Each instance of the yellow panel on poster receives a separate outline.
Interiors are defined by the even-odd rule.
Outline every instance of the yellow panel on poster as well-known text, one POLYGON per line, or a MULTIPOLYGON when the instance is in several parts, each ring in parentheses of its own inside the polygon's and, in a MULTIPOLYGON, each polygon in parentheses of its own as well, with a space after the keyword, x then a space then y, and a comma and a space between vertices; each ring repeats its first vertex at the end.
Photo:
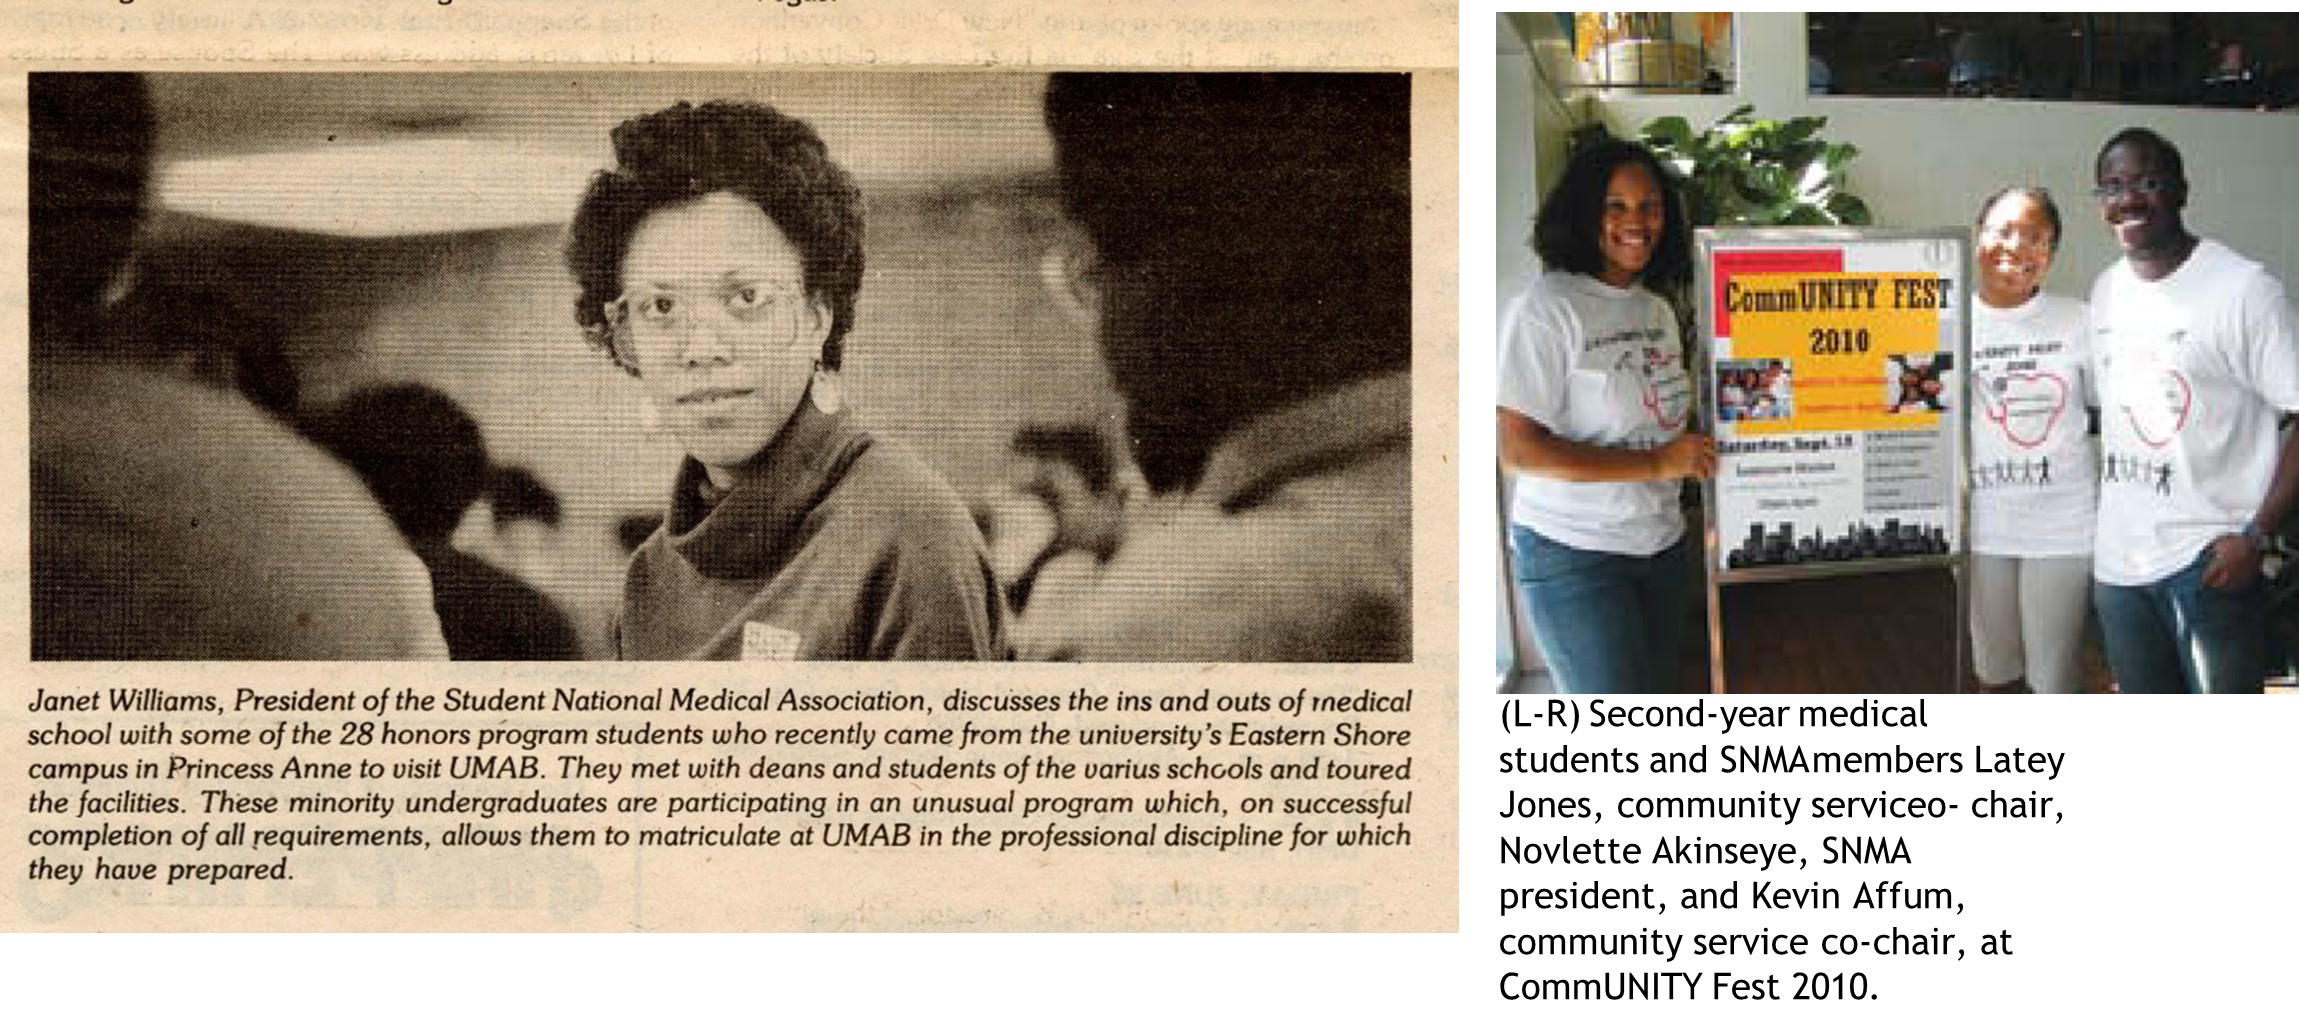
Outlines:
POLYGON ((1764 416, 1740 420, 1735 427, 1741 435, 1766 435, 1828 431, 1882 431, 1930 427, 1939 422, 1951 394, 1942 378, 1949 369, 1950 355, 1943 352, 1939 333, 1940 311, 1952 303, 1952 282, 1936 274, 1852 273, 1752 273, 1736 276, 1726 285, 1724 299, 1732 329, 1730 359, 1720 364, 1763 378, 1768 401, 1779 405, 1764 416))

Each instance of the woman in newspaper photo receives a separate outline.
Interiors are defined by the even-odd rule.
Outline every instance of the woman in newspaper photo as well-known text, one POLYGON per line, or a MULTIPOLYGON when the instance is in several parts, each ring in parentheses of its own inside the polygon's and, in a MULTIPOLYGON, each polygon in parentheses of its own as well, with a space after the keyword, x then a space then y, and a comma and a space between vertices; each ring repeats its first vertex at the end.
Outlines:
POLYGON ((1502 316, 1497 447, 1504 468, 1520 476, 1512 514, 1512 539, 1535 638, 1560 688, 1572 692, 1663 692, 1673 689, 1691 585, 1679 483, 1714 471, 1714 446, 1709 436, 1688 430, 1693 391, 1673 311, 1657 292, 1685 281, 1690 265, 1686 219, 1667 175, 1650 153, 1635 143, 1607 140, 1576 155, 1537 213, 1533 244, 1546 269, 1502 316))
POLYGON ((863 271, 861 192, 809 125, 759 103, 716 101, 675 106, 624 122, 611 134, 618 166, 595 174, 573 218, 565 255, 580 289, 574 312, 595 346, 641 383, 648 404, 688 453, 676 476, 665 522, 632 556, 612 637, 615 654, 624 659, 991 659, 1005 656, 1005 617, 979 532, 958 495, 917 457, 866 430, 841 401, 838 375, 863 271))
POLYGON ((2071 693, 2079 690, 2081 645, 2090 605, 2092 535, 2097 501, 2097 455, 2085 411, 2094 406, 2087 311, 2084 302, 2042 292, 2062 234, 2060 214, 2050 195, 2040 188, 2011 187, 1990 196, 1978 212, 1972 334, 1975 410, 1972 426, 1970 614, 1975 675, 1988 688, 2028 687, 2037 693, 2071 693))

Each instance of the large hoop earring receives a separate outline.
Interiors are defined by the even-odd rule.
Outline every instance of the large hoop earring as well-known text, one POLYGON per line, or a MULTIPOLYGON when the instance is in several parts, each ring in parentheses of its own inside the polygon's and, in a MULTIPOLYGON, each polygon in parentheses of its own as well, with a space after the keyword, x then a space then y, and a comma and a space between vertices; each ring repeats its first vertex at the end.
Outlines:
POLYGON ((807 397, 817 411, 824 415, 837 415, 842 408, 843 400, 836 372, 826 368, 819 358, 814 364, 807 397))

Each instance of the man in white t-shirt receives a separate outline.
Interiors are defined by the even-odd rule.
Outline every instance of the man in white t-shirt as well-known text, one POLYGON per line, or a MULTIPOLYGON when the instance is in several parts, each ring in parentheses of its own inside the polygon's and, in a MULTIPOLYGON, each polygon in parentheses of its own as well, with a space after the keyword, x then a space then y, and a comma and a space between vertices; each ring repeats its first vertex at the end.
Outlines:
POLYGON ((2181 219, 2188 186, 2178 149, 2151 130, 2127 129, 2108 141, 2095 163, 2096 196, 2124 257, 2097 277, 2091 298, 2094 351, 2102 408, 2103 469, 2094 563, 2095 599, 2114 673, 2123 692, 2257 692, 2267 672, 2267 594, 2259 572, 2265 535, 2281 523, 2299 490, 2299 449, 2277 435, 2279 416, 2299 408, 2299 336, 2284 288, 2257 263, 2188 231, 2181 219))

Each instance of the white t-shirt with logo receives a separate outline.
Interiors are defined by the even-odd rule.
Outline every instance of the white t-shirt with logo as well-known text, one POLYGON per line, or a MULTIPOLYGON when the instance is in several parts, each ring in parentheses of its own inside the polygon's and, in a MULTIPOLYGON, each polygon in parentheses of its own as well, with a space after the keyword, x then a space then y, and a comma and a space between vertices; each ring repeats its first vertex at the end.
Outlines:
POLYGON ((2097 506, 2098 451, 2088 432, 2088 408, 2098 404, 2093 386, 2086 305, 2071 298, 2039 294, 2015 308, 1997 309, 1977 300, 1972 304, 1971 539, 1974 552, 2008 557, 2076 557, 2090 554, 2097 506))
MULTIPOLYGON (((1642 288, 1619 289, 1586 276, 1553 271, 1538 277, 1502 316, 1498 403, 1530 418, 1564 440, 1613 448, 1655 449, 1684 432, 1692 407, 1692 387, 1673 313, 1660 297, 1642 288)), ((1678 480, 1589 484, 1526 475, 1518 481, 1512 519, 1553 540, 1577 548, 1647 557, 1674 544, 1684 534, 1678 480)))
POLYGON ((2203 240, 2181 266, 2159 281, 2142 282, 2122 259, 2100 274, 2093 287, 2090 309, 2096 378, 2102 406, 2101 496, 2094 561, 2095 578, 2112 585, 2143 585, 2160 581, 2191 563, 2217 536, 2238 531, 2253 517, 2268 491, 2280 450, 2276 426, 2280 412, 2299 410, 2299 342, 2292 308, 2281 285, 2258 264, 2211 240, 2203 240))

